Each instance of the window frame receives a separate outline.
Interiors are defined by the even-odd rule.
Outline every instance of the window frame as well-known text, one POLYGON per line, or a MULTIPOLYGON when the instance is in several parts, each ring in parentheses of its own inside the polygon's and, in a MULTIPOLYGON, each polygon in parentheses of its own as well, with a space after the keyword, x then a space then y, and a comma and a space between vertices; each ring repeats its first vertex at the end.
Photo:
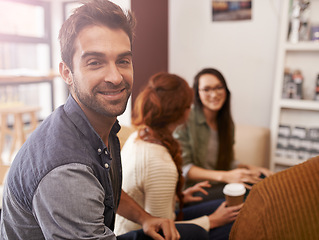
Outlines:
POLYGON ((24 36, 12 34, 5 34, 0 32, 0 42, 20 43, 24 43, 39 44, 39 43, 48 44, 50 49, 51 49, 51 18, 50 7, 50 3, 48 2, 33 0, 1 0, 4 1, 14 3, 20 3, 28 5, 38 6, 43 8, 44 10, 44 36, 42 37, 34 37, 24 36))

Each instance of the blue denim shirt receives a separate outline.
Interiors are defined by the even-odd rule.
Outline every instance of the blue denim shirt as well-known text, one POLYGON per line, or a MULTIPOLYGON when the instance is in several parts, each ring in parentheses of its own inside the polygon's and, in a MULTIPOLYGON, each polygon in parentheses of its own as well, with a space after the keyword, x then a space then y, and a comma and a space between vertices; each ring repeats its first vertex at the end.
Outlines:
POLYGON ((117 122, 113 126, 109 139, 111 152, 107 149, 104 143, 89 122, 84 113, 74 99, 70 95, 65 105, 58 108, 36 129, 21 148, 13 162, 9 172, 5 186, 2 213, 0 239, 80 239, 116 239, 113 231, 115 214, 120 198, 122 178, 119 141, 116 135, 120 128, 117 122))

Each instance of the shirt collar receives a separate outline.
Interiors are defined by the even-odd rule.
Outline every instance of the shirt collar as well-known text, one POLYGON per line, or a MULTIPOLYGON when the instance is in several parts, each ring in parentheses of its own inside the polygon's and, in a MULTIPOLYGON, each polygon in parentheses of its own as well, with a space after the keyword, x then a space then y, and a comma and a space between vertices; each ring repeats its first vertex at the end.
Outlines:
POLYGON ((200 125, 201 124, 207 124, 207 122, 204 114, 201 108, 195 105, 193 106, 194 108, 196 123, 200 125))
MULTIPOLYGON (((72 96, 70 94, 64 106, 64 110, 66 114, 84 136, 88 139, 90 139, 91 146, 95 149, 100 149, 104 151, 108 148, 97 133, 92 126, 81 108, 72 96)), ((118 122, 118 120, 116 120, 116 121, 112 127, 110 135, 111 134, 112 134, 116 135, 119 130, 120 130, 120 126, 118 122)))

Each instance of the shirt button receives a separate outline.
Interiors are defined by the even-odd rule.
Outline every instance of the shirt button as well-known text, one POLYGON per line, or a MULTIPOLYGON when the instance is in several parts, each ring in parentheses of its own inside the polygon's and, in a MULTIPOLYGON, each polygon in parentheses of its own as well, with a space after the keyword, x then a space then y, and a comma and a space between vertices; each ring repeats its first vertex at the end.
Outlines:
POLYGON ((108 155, 107 149, 106 151, 105 149, 105 154, 108 155))
POLYGON ((102 150, 99 148, 98 151, 100 154, 102 150))
POLYGON ((109 164, 107 163, 105 163, 105 168, 108 169, 109 168, 109 164))

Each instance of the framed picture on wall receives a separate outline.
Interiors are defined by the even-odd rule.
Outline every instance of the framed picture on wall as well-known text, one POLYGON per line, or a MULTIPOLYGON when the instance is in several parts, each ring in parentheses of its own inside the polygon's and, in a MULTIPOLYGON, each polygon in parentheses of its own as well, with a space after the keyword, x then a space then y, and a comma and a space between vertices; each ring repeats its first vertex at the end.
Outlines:
POLYGON ((212 0, 212 20, 215 21, 234 21, 251 20, 252 16, 252 0, 212 0))

